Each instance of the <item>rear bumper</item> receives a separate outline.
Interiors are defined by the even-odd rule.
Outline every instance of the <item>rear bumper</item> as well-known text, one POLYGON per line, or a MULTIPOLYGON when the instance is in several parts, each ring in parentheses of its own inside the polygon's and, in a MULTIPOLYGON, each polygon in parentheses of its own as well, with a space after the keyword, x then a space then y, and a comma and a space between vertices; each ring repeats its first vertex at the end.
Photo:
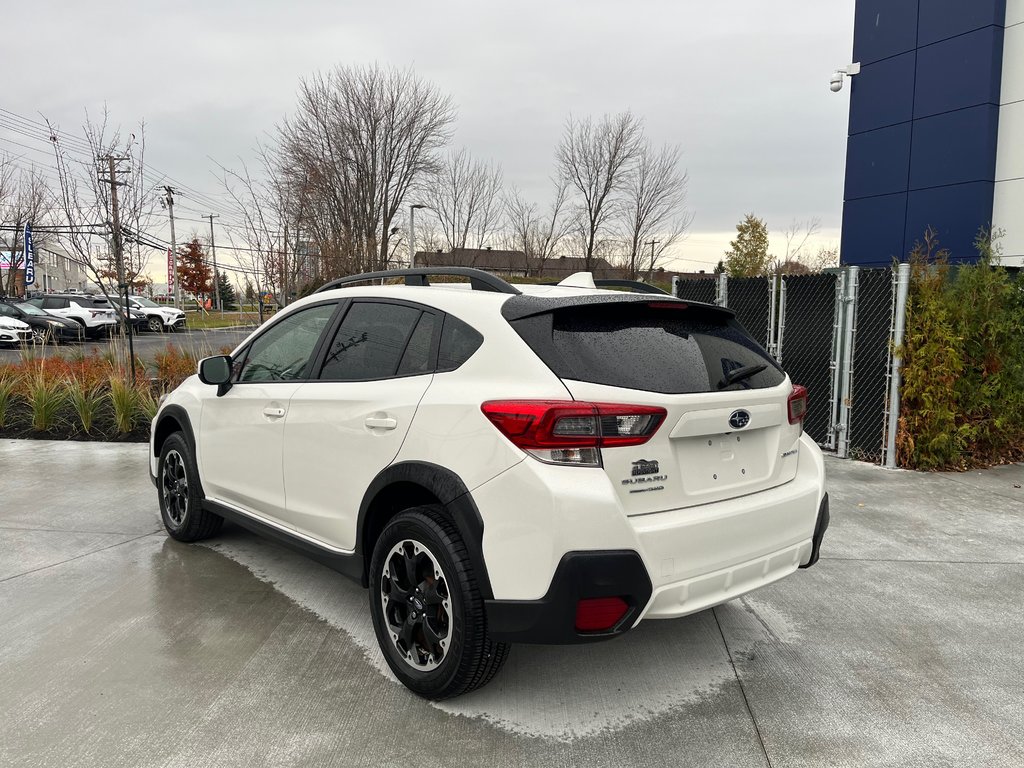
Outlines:
POLYGON ((640 556, 634 551, 605 551, 601 552, 569 552, 562 557, 547 593, 540 600, 486 600, 488 632, 496 641, 548 644, 566 644, 590 642, 612 638, 625 632, 635 624, 652 593, 651 581, 640 556), (576 607, 581 598, 622 597, 630 608, 611 630, 597 632, 579 632, 575 626, 576 607))
POLYGON ((618 635, 644 618, 673 618, 704 610, 776 581, 816 562, 828 521, 828 501, 824 489, 824 463, 820 452, 810 440, 803 440, 796 477, 782 486, 723 501, 642 515, 626 516, 604 471, 555 467, 528 459, 471 491, 483 519, 483 555, 495 600, 488 604, 489 622, 502 638, 522 642, 580 642, 618 635), (602 635, 579 636, 574 627, 575 606, 580 598, 622 596, 631 607, 630 620, 602 635), (624 551, 643 568, 643 577, 624 579, 615 575, 622 567, 584 568, 574 563, 583 554, 599 558, 624 551), (651 584, 648 600, 641 599, 647 590, 636 587, 638 583, 651 584))

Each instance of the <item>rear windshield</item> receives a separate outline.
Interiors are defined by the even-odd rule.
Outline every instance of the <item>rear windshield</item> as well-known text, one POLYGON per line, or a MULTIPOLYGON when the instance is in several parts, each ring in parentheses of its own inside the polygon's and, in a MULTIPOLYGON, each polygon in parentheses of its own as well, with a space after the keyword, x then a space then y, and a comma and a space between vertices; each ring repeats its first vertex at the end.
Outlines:
POLYGON ((644 303, 571 306, 513 321, 513 326, 531 347, 560 378, 669 394, 776 387, 784 381, 785 375, 774 361, 749 335, 735 319, 720 311, 692 306, 685 308, 656 308, 644 303), (721 387, 730 371, 763 365, 764 369, 721 387))

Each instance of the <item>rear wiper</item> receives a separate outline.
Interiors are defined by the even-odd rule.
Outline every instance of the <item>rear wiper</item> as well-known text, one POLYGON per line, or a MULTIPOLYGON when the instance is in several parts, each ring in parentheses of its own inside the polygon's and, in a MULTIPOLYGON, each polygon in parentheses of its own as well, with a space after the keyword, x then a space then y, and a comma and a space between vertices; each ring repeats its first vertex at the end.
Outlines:
POLYGON ((718 389, 723 389, 737 382, 751 377, 763 371, 769 366, 763 363, 761 364, 755 364, 734 369, 725 374, 721 381, 717 385, 718 389))

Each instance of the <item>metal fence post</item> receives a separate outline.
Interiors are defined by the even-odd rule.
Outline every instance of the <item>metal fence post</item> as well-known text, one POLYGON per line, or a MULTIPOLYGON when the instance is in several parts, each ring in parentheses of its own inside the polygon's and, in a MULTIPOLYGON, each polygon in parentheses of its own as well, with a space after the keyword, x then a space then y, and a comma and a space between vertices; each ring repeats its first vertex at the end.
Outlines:
POLYGON ((728 305, 728 278, 727 273, 723 272, 719 274, 717 286, 716 304, 720 306, 727 307, 728 305))
POLYGON ((848 455, 850 432, 850 415, 852 404, 852 392, 853 362, 856 327, 857 294, 859 267, 851 266, 846 269, 844 294, 842 298, 842 343, 839 360, 840 366, 838 400, 839 412, 837 446, 837 456, 845 459, 848 455))
POLYGON ((783 351, 784 337, 786 322, 786 308, 787 284, 784 276, 779 276, 779 295, 778 326, 775 352, 776 360, 781 366, 783 351))
POLYGON ((778 358, 776 346, 776 315, 777 275, 773 274, 769 276, 769 315, 766 348, 769 354, 777 359, 778 358))
POLYGON ((911 268, 910 263, 902 263, 898 265, 891 347, 891 369, 889 387, 887 418, 887 428, 884 466, 889 469, 896 469, 896 442, 900 409, 900 399, 902 362, 901 347, 904 341, 906 322, 906 310, 910 286, 911 268))

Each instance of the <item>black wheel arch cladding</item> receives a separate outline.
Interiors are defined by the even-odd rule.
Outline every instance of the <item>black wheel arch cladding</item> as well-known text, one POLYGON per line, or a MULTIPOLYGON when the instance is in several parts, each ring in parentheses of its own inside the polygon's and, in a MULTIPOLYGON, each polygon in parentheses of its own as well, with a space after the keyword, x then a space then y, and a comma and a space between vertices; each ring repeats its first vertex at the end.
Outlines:
POLYGON ((363 585, 368 586, 368 572, 374 541, 389 520, 404 509, 415 505, 435 502, 441 504, 454 523, 465 544, 483 599, 491 599, 493 595, 483 555, 482 541, 484 525, 480 513, 462 479, 450 469, 428 462, 411 461, 392 464, 380 472, 369 485, 363 497, 358 514, 355 552, 363 561, 363 585))

